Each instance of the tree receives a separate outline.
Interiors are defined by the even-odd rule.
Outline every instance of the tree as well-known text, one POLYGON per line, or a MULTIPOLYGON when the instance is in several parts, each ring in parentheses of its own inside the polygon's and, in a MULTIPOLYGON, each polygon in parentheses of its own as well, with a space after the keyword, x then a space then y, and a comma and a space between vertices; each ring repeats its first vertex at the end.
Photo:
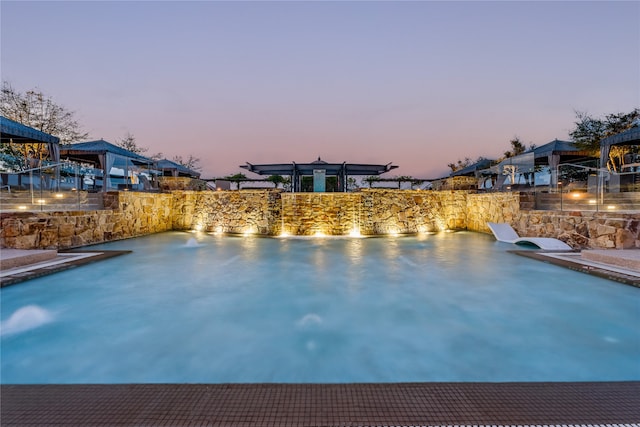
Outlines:
POLYGON ((288 177, 284 177, 283 180, 282 184, 283 186, 283 190, 287 192, 291 191, 292 187, 292 181, 290 176, 286 176, 288 177))
POLYGON ((574 130, 568 134, 580 149, 594 153, 599 153, 600 147, 600 141, 605 138, 622 132, 632 127, 635 121, 640 120, 640 109, 636 108, 628 113, 623 113, 609 114, 603 119, 593 118, 585 112, 575 112, 577 119, 574 130))
POLYGON ((267 178, 264 180, 274 184, 274 188, 276 188, 277 189, 279 184, 284 184, 285 180, 281 175, 272 175, 267 178))
POLYGON ((74 118, 74 112, 67 109, 57 104, 48 96, 38 89, 32 89, 23 94, 15 90, 8 81, 3 81, 0 102, 0 114, 5 117, 59 138, 62 144, 67 144, 89 138, 87 133, 82 131, 80 125, 74 118))
POLYGON ((248 179, 245 175, 241 173, 236 173, 238 174, 228 176, 223 179, 236 183, 237 188, 235 189, 239 190, 240 184, 240 183, 248 180, 248 179))
MULTIPOLYGON (((62 144, 66 144, 88 138, 88 134, 82 131, 79 124, 74 118, 74 113, 57 104, 49 97, 36 88, 23 94, 15 90, 8 81, 3 81, 0 97, 0 115, 15 121, 59 138, 62 144)), ((2 144, 2 152, 14 157, 22 157, 26 158, 30 156, 40 161, 48 156, 48 144, 41 143, 25 144, 10 144, 2 144)))
POLYGON ((354 191, 358 189, 359 189, 358 183, 356 179, 352 177, 348 177, 347 180, 347 190, 350 191, 354 191))
POLYGON ((471 160, 469 157, 465 157, 464 161, 459 159, 458 158, 457 163, 450 163, 447 165, 451 170, 451 172, 455 172, 464 168, 470 165, 471 164, 471 160))
POLYGON ((139 146, 136 141, 134 136, 128 132, 123 139, 119 140, 114 144, 131 152, 142 155, 144 153, 148 151, 148 148, 139 146))
MULTIPOLYGON (((503 152, 505 158, 513 157, 519 155, 523 153, 527 150, 527 147, 523 144, 518 136, 516 136, 510 140, 511 150, 503 152)), ((530 144, 529 150, 535 148, 535 144, 530 144)))
MULTIPOLYGON (((628 113, 621 113, 609 114, 603 119, 594 118, 583 112, 576 112, 577 121, 575 122, 576 128, 568 134, 576 144, 576 146, 582 150, 588 151, 596 155, 600 153, 600 143, 602 139, 622 132, 632 127, 640 118, 640 109, 636 108, 628 113)), ((631 151, 629 147, 616 146, 612 146, 608 154, 609 158, 608 166, 615 171, 622 162, 623 157, 627 152, 631 151)))
POLYGON ((372 188, 372 184, 375 182, 381 181, 379 180, 381 179, 377 176, 369 176, 363 179, 363 181, 369 184, 369 188, 372 188))
POLYGON ((411 176, 400 176, 395 178, 398 184, 398 189, 402 188, 401 187, 402 182, 409 182, 411 186, 412 190, 414 185, 415 185, 416 179, 411 176))
POLYGON ((184 160, 182 156, 176 155, 178 156, 174 156, 173 161, 183 166, 195 171, 201 171, 203 167, 199 164, 201 159, 193 156, 194 155, 189 155, 189 157, 184 160))

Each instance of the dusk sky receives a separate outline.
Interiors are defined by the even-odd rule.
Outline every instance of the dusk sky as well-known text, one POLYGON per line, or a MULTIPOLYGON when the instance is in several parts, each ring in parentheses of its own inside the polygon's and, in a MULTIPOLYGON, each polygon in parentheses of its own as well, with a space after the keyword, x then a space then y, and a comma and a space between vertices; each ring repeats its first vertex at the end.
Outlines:
POLYGON ((311 162, 319 156, 330 162, 393 164, 401 166, 386 176, 409 175, 420 178, 435 178, 448 174, 447 164, 468 157, 499 158, 516 135, 525 143, 541 145, 556 139, 568 139, 579 111, 599 117, 640 107, 640 1, 571 2, 299 1, 280 2, 158 1, 120 1, 16 2, 3 0, 1 4, 1 77, 22 92, 36 87, 73 112, 91 140, 102 138, 114 143, 130 132, 149 154, 161 152, 168 158, 193 155, 200 158, 204 177, 217 177, 240 172, 239 165, 250 163, 311 162))

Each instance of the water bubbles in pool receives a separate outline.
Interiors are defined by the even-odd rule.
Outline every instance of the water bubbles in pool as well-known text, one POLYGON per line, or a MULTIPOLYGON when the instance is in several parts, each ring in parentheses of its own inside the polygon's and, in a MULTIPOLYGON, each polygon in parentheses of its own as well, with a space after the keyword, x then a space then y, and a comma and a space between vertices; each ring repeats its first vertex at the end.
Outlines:
POLYGON ((7 320, 0 322, 0 336, 9 335, 23 332, 36 328, 53 321, 53 315, 47 310, 35 305, 28 305, 17 309, 7 320))
POLYGON ((204 244, 198 242, 196 238, 192 237, 184 244, 184 247, 197 247, 204 246, 204 244))
POLYGON ((322 318, 318 315, 314 313, 309 313, 304 316, 300 319, 297 322, 298 327, 303 327, 301 328, 308 327, 314 325, 318 325, 322 323, 322 318))

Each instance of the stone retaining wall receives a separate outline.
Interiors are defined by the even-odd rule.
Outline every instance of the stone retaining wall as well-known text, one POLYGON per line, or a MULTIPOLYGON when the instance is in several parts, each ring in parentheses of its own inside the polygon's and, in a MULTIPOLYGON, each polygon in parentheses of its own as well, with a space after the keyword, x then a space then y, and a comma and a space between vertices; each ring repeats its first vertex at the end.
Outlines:
POLYGON ((632 212, 551 211, 531 210, 530 195, 514 193, 489 193, 485 194, 469 194, 467 200, 468 221, 467 230, 491 233, 486 222, 505 222, 511 224, 520 236, 558 238, 576 249, 623 249, 640 248, 640 214, 632 212))
POLYGON ((569 212, 547 211, 522 211, 513 225, 520 235, 543 237, 555 237, 565 242, 576 249, 625 249, 640 248, 640 215, 636 213, 594 212, 579 211, 569 212))
POLYGON ((362 201, 361 206, 363 222, 362 234, 371 235, 394 233, 409 233, 439 231, 450 229, 466 229, 466 201, 467 191, 438 191, 405 190, 371 189, 362 191, 362 201))
POLYGON ((111 241, 165 231, 172 230, 171 216, 172 196, 168 194, 161 194, 126 192, 110 192, 105 195, 105 210, 87 211, 1 213, 0 218, 2 228, 0 232, 0 246, 5 248, 24 249, 66 249, 111 241))
POLYGON ((273 190, 244 190, 240 191, 209 191, 205 192, 183 191, 173 191, 174 220, 173 227, 177 230, 185 230, 198 229, 209 232, 236 233, 254 233, 268 235, 274 235, 279 233, 280 216, 280 192, 273 190))
POLYGON ((356 193, 284 193, 278 190, 208 191, 175 191, 167 193, 110 192, 105 194, 104 203, 106 210, 94 211, 1 213, 0 247, 23 249, 64 249, 165 231, 198 229, 206 232, 251 233, 276 236, 282 232, 301 235, 312 235, 319 232, 330 235, 345 235, 357 230, 364 235, 440 231, 450 229, 463 229, 489 233, 487 221, 510 223, 520 235, 532 237, 556 237, 577 249, 640 248, 640 216, 636 213, 531 211, 528 196, 515 193, 493 193, 477 194, 467 191, 438 191, 367 189, 356 193))

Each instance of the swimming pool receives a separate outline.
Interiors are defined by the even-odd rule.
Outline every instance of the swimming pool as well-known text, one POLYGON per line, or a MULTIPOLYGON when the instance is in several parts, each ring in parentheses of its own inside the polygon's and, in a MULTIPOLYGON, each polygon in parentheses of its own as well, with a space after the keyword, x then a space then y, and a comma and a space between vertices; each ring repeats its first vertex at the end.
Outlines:
POLYGON ((352 239, 279 239, 170 232, 91 247, 91 251, 132 249, 133 253, 1 289, 1 383, 172 383, 285 382, 316 383, 461 381, 571 381, 640 380, 640 294, 639 289, 510 254, 511 245, 497 242, 490 236, 474 232, 443 233, 415 237, 352 239))

